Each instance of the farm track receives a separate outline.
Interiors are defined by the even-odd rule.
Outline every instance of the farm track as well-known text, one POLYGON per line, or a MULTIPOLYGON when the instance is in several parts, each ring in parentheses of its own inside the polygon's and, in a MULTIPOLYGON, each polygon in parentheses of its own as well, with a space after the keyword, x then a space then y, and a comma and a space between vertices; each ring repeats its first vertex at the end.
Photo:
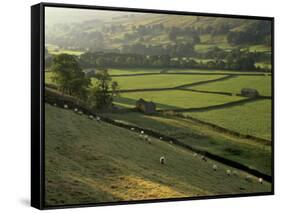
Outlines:
MULTIPOLYGON (((213 154, 209 152, 200 150, 193 147, 184 143, 183 143, 175 138, 168 136, 150 129, 145 128, 141 128, 137 126, 122 123, 103 116, 99 116, 101 121, 116 126, 127 129, 130 131, 140 132, 143 131, 149 136, 153 137, 158 140, 161 136, 163 142, 168 142, 173 141, 173 144, 177 145, 197 153, 203 155, 208 158, 219 162, 224 164, 246 172, 257 177, 260 177, 269 182, 272 183, 272 177, 248 166, 242 164, 213 154), (134 130, 131 129, 134 128, 134 130)), ((64 104, 66 104, 67 103, 79 108, 85 113, 83 114, 97 116, 97 113, 84 107, 79 106, 74 103, 72 103, 69 101, 66 102, 62 101, 62 103, 57 103, 57 106, 63 108, 64 104)))

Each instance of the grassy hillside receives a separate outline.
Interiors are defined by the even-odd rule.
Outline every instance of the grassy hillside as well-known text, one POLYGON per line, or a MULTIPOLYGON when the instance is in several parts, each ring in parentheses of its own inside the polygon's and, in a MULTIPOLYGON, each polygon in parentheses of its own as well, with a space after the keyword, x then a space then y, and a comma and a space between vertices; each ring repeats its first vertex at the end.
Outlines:
POLYGON ((113 119, 141 127, 151 129, 155 131, 164 133, 169 136, 173 137, 186 144, 203 151, 207 151, 214 154, 240 163, 256 169, 270 175, 271 173, 271 148, 270 144, 259 143, 255 141, 232 136, 216 130, 209 126, 200 124, 199 123, 187 118, 181 118, 170 115, 161 115, 149 116, 133 112, 124 114, 113 113, 107 113, 104 115, 113 119))
POLYGON ((91 120, 84 116, 79 116, 72 111, 58 108, 46 104, 46 127, 45 144, 46 152, 45 156, 46 182, 46 205, 79 204, 93 202, 104 202, 126 200, 132 200, 195 196, 259 192, 270 192, 270 183, 259 184, 256 178, 249 182, 245 180, 246 173, 238 171, 238 176, 227 176, 225 171, 230 168, 216 162, 218 169, 215 173, 212 169, 213 162, 209 160, 206 162, 194 156, 192 152, 153 138, 151 145, 139 139, 138 133, 104 123, 91 120), (159 162, 159 157, 165 155, 168 164, 162 166, 159 162))

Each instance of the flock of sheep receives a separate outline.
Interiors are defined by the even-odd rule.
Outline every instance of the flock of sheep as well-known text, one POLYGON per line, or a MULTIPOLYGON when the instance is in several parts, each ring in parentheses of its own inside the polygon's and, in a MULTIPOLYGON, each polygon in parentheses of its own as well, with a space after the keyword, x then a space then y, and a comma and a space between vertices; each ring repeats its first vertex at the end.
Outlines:
MULTIPOLYGON (((151 144, 151 139, 147 136, 149 135, 145 134, 143 130, 141 130, 139 136, 140 139, 145 141, 149 143, 147 144, 151 144)), ((228 169, 225 171, 227 176, 232 176, 230 175, 238 176, 238 174, 236 170, 232 170, 228 169)), ((198 157, 197 156, 202 160, 206 162, 207 162, 207 158, 205 156, 201 155, 200 155, 195 152, 193 155, 194 157, 198 157)), ((101 118, 98 116, 89 115, 89 119, 93 120, 94 119, 99 122, 101 121, 101 118)), ((161 156, 159 160, 160 164, 164 165, 165 163, 166 165, 166 160, 165 156, 161 156)), ((74 108, 74 112, 82 116, 83 112, 77 108, 74 108)), ((215 164, 213 164, 212 167, 213 171, 217 171, 218 170, 218 166, 215 164)), ((252 181, 252 177, 249 175, 248 174, 245 178, 245 180, 250 181, 252 181)), ((258 178, 258 183, 263 184, 263 178, 258 178)), ((69 108, 67 104, 64 104, 64 109, 69 109, 69 108)), ((132 126, 131 131, 135 131, 135 127, 134 129, 132 126)), ((173 140, 168 143, 173 144, 173 140)), ((163 140, 162 136, 158 139, 163 140)), ((56 106, 56 104, 53 105, 56 106)))

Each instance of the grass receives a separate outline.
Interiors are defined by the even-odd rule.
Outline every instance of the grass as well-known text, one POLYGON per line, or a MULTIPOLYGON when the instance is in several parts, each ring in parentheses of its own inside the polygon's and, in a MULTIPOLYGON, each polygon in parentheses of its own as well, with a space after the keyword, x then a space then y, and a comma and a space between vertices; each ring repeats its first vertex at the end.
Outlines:
POLYGON ((127 69, 123 68, 125 69, 108 69, 108 73, 111 75, 120 75, 127 74, 125 75, 130 74, 135 74, 152 73, 156 73, 154 72, 158 73, 162 70, 160 69, 151 69, 135 68, 127 69))
POLYGON ((205 84, 191 87, 192 89, 196 89, 205 91, 226 92, 238 94, 240 94, 242 88, 254 88, 258 90, 261 95, 267 96, 271 96, 271 76, 238 76, 233 78, 224 80, 223 81, 207 83, 205 84))
POLYGON ((194 156, 192 152, 156 139, 152 139, 152 144, 148 144, 139 138, 137 133, 101 122, 92 121, 85 116, 80 116, 71 111, 58 108, 46 104, 45 131, 45 175, 46 194, 45 201, 47 206, 58 205, 109 202, 128 200, 135 200, 212 195, 253 193, 260 192, 270 192, 270 183, 259 184, 255 178, 252 182, 245 181, 246 172, 238 171, 238 176, 226 176, 225 170, 231 168, 216 162, 219 168, 216 173, 212 169, 213 161, 205 162, 194 156), (158 158, 163 155, 167 158, 167 165, 161 165, 158 158))
POLYGON ((46 45, 47 50, 48 48, 48 53, 53 55, 64 54, 62 53, 67 54, 74 55, 78 56, 84 53, 83 51, 76 50, 72 50, 62 49, 55 45, 47 44, 46 45))
POLYGON ((271 47, 266 45, 253 45, 249 46, 249 51, 252 52, 269 52, 271 51, 271 47))
POLYGON ((266 139, 271 140, 271 127, 272 129, 271 122, 272 124, 271 115, 271 100, 261 100, 250 103, 242 104, 238 106, 235 106, 222 109, 212 110, 201 112, 191 112, 186 114, 204 121, 210 122, 215 124, 244 134, 248 134, 266 139))
POLYGON ((147 116, 137 112, 125 113, 127 114, 109 113, 104 114, 108 117, 127 123, 156 131, 175 138, 182 142, 202 151, 207 151, 211 153, 240 163, 256 169, 270 175, 271 173, 271 145, 261 143, 251 140, 239 138, 220 132, 207 125, 203 125, 187 118, 181 118, 168 115, 161 115, 147 116))
MULTIPOLYGON (((226 74, 224 75, 232 74, 236 74, 240 75, 247 74, 262 74, 263 72, 244 71, 238 71, 222 70, 210 70, 194 69, 169 69, 168 72, 171 73, 175 72, 186 73, 207 73, 205 74, 213 73, 226 74)), ((203 60, 201 59, 193 59, 196 60, 203 60)), ((209 59, 204 59, 207 60, 211 60, 209 59)))
POLYGON ((135 101, 141 98, 145 99, 147 101, 153 101, 156 105, 157 109, 168 109, 191 108, 196 108, 209 106, 227 103, 244 99, 243 97, 233 96, 229 96, 214 94, 209 94, 192 92, 179 90, 171 90, 167 91, 161 91, 143 92, 139 92, 121 93, 120 96, 115 99, 115 103, 122 106, 127 107, 135 107, 135 101))
POLYGON ((223 77, 222 75, 210 75, 212 76, 205 75, 207 76, 201 75, 182 75, 160 74, 162 75, 157 74, 155 75, 139 76, 117 77, 115 77, 111 78, 115 81, 117 81, 120 86, 120 89, 135 89, 156 88, 172 88, 174 87, 197 82, 202 81, 216 79, 223 77))

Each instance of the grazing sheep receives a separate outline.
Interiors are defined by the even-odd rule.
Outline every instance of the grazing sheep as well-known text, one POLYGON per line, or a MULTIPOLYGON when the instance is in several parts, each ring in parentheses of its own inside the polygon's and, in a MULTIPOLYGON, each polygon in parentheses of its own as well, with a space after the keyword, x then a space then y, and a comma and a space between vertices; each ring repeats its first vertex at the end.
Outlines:
POLYGON ((151 143, 151 139, 149 137, 147 140, 150 145, 151 143))
POLYGON ((84 113, 82 111, 78 111, 78 114, 81 115, 84 113))
POLYGON ((197 155, 197 153, 194 153, 193 156, 196 157, 197 155))
POLYGON ((102 119, 98 116, 96 116, 96 121, 100 122, 101 120, 102 119))
POLYGON ((171 139, 169 143, 172 144, 173 144, 173 141, 171 139))
POLYGON ((64 108, 67 109, 68 109, 68 105, 66 104, 64 104, 64 108))
POLYGON ((162 156, 160 158, 160 164, 165 164, 166 162, 165 158, 166 157, 162 156))
POLYGON ((216 171, 217 171, 218 168, 216 164, 213 165, 213 170, 216 171))
POLYGON ((94 117, 91 115, 89 115, 89 119, 93 120, 94 117))
POLYGON ((162 140, 164 138, 161 137, 158 139, 162 140))
POLYGON ((144 140, 147 141, 148 139, 148 135, 144 135, 144 140))
POLYGON ((141 131, 141 134, 144 134, 144 131, 141 131))
POLYGON ((258 181, 260 184, 263 184, 263 178, 259 178, 258 181))
POLYGON ((207 158, 205 156, 201 156, 201 160, 205 161, 206 162, 207 162, 207 158))
POLYGON ((245 178, 246 181, 251 181, 251 176, 249 175, 248 174, 245 178))
POLYGON ((227 169, 229 170, 226 170, 227 177, 228 176, 232 175, 231 174, 231 170, 227 169))
POLYGON ((131 130, 134 131, 136 129, 132 127, 131 130))
POLYGON ((57 106, 56 102, 55 104, 54 102, 53 106, 57 106))
POLYGON ((78 110, 76 107, 74 110, 77 114, 78 110))
POLYGON ((236 170, 234 170, 232 171, 233 175, 237 176, 238 174, 236 170))

